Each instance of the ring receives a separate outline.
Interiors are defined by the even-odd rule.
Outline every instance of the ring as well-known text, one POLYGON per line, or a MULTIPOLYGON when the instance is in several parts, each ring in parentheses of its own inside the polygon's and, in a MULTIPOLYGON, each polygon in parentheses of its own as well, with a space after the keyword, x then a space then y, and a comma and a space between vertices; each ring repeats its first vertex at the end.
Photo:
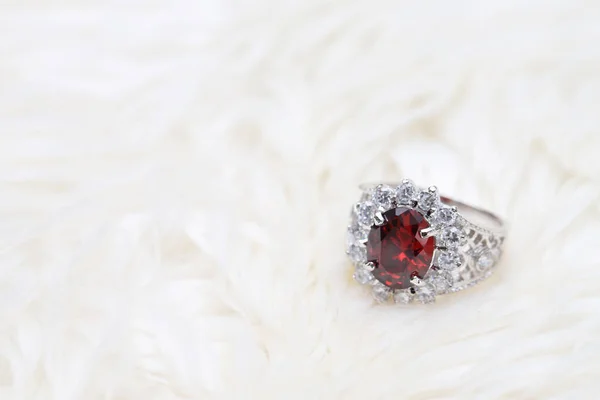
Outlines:
POLYGON ((399 184, 367 184, 359 186, 362 192, 359 202, 353 206, 347 238, 347 253, 355 267, 354 278, 358 283, 369 286, 376 301, 381 303, 388 302, 392 297, 395 303, 405 304, 414 303, 432 303, 440 295, 459 291, 475 285, 492 274, 501 256, 505 233, 505 226, 501 219, 491 213, 439 195, 437 187, 419 188, 410 180, 404 180, 399 184))

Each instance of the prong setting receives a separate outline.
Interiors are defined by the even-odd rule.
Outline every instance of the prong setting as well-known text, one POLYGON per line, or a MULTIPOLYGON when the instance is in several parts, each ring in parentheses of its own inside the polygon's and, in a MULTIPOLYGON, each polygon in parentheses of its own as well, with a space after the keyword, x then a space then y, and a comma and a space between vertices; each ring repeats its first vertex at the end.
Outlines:
POLYGON ((384 217, 382 212, 381 211, 377 211, 374 216, 373 221, 376 226, 380 226, 384 224, 385 222, 385 217, 384 217))
POLYGON ((437 233, 438 233, 438 230, 433 227, 429 227, 429 228, 422 229, 419 233, 420 237, 425 239, 426 238, 433 236, 437 233))
POLYGON ((363 264, 363 268, 370 272, 374 271, 376 267, 376 266, 375 262, 371 261, 368 261, 363 264))
POLYGON ((425 284, 424 280, 419 277, 419 276, 415 274, 411 277, 410 282, 413 286, 420 287, 424 285, 425 284))

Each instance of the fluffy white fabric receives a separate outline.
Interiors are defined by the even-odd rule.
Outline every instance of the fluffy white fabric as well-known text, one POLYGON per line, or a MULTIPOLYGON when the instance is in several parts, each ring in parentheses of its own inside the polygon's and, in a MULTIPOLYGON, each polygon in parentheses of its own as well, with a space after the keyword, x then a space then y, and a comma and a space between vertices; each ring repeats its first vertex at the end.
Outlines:
POLYGON ((48 400, 267 399, 597 399, 600 386, 600 4, 589 1, 430 1, 373 0, 315 1, 54 1, 55 5, 27 0, 0 8, 0 398, 48 400), (440 299, 434 307, 373 306, 370 295, 353 282, 343 248, 348 214, 360 181, 395 180, 408 176, 422 184, 437 184, 443 192, 497 211, 512 223, 505 257, 497 274, 474 289, 440 299))

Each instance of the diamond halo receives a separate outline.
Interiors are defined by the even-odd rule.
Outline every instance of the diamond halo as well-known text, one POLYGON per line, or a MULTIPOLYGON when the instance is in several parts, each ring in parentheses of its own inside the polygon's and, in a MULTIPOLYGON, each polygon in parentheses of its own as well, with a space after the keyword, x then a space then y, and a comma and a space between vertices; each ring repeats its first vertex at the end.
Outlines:
POLYGON ((347 252, 355 266, 354 278, 357 282, 370 288, 376 302, 381 303, 393 302, 399 304, 427 304, 435 302, 436 296, 461 290, 474 284, 490 275, 501 253, 500 248, 505 235, 485 230, 467 221, 455 204, 463 204, 440 196, 436 187, 419 188, 411 180, 404 180, 397 185, 379 184, 364 190, 359 202, 352 209, 352 222, 348 229, 347 252))

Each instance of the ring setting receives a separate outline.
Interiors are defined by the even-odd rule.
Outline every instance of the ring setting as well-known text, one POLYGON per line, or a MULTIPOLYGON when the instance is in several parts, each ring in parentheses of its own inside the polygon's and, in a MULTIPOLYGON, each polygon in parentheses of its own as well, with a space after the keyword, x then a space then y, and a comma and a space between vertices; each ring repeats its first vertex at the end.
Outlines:
POLYGON ((370 287, 374 298, 377 302, 384 303, 391 299, 399 304, 420 303, 427 304, 435 301, 436 296, 458 291, 474 285, 491 275, 500 258, 505 235, 503 222, 493 214, 451 199, 440 196, 436 187, 420 188, 408 179, 396 184, 361 185, 361 198, 353 207, 347 234, 347 253, 355 268, 353 276, 358 283, 370 287))

